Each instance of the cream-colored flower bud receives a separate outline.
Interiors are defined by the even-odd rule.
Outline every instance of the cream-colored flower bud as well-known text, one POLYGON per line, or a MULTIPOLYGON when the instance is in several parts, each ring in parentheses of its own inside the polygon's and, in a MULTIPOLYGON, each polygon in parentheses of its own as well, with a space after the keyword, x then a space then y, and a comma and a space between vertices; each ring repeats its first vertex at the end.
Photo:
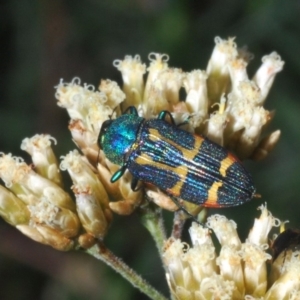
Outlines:
POLYGON ((108 196, 104 187, 99 179, 92 169, 90 165, 83 156, 81 156, 77 150, 73 150, 63 157, 61 158, 63 159, 59 167, 63 170, 67 170, 70 175, 72 180, 75 185, 87 185, 92 189, 93 193, 99 202, 103 206, 108 207, 108 196))
POLYGON ((186 281, 189 278, 184 276, 190 274, 190 270, 187 268, 186 270, 186 262, 183 261, 182 258, 184 251, 184 249, 188 246, 179 240, 170 239, 168 242, 168 247, 164 251, 163 256, 163 260, 166 270, 169 285, 172 290, 176 290, 176 287, 180 286, 184 287, 190 283, 186 281))
POLYGON ((267 272, 266 261, 271 259, 271 255, 265 252, 263 247, 247 242, 242 245, 241 254, 244 261, 244 274, 245 282, 246 294, 250 294, 256 297, 263 297, 267 289, 267 272))
MULTIPOLYGON (((253 95, 260 96, 255 93, 250 93, 244 96, 246 97, 250 97, 246 100, 243 98, 234 99, 233 94, 229 94, 228 97, 230 105, 229 108, 229 125, 230 131, 234 133, 240 131, 241 133, 239 139, 236 143, 236 151, 240 158, 246 158, 251 155, 258 144, 263 126, 267 123, 270 118, 270 113, 262 107, 256 105, 257 103, 257 98, 253 95)), ((246 84, 248 87, 250 86, 246 84)))
POLYGON ((179 91, 182 85, 184 74, 181 69, 174 68, 170 68, 158 74, 158 77, 156 81, 160 81, 162 86, 162 91, 164 95, 164 97, 170 104, 175 105, 180 101, 179 96, 179 91))
MULTIPOLYGON (((215 249, 212 244, 201 244, 203 245, 198 245, 191 248, 184 254, 183 260, 187 262, 187 265, 191 271, 192 281, 189 283, 190 287, 193 283, 193 290, 195 291, 199 290, 199 286, 202 280, 215 274, 218 270, 216 263, 216 259, 215 249)), ((186 281, 188 282, 189 277, 186 277, 186 281)), ((187 283, 185 287, 189 287, 187 283)))
POLYGON ((242 299, 245 294, 244 278, 242 262, 241 257, 239 253, 239 251, 237 251, 235 247, 231 247, 231 246, 226 245, 221 248, 221 250, 219 256, 216 261, 216 262, 220 269, 220 273, 223 277, 224 279, 229 280, 234 282, 240 294, 239 299, 242 299))
POLYGON ((114 173, 121 167, 112 163, 104 156, 101 157, 101 151, 100 153, 100 158, 97 165, 98 175, 99 178, 105 188, 106 192, 109 194, 109 198, 112 200, 120 199, 121 197, 120 191, 119 188, 120 181, 119 180, 113 183, 111 183, 111 178, 114 173))
POLYGON ((170 104, 166 98, 163 90, 163 86, 161 82, 158 80, 154 82, 153 82, 151 86, 152 87, 147 90, 147 100, 143 106, 144 115, 143 116, 147 119, 152 118, 157 115, 163 110, 171 111, 172 106, 170 104))
POLYGON ((19 183, 27 173, 31 171, 31 169, 28 165, 24 163, 23 159, 19 157, 13 157, 12 154, 8 154, 0 153, 0 176, 7 188, 8 188, 16 193, 17 192, 21 193, 23 189, 22 188, 21 184, 19 184, 19 183))
POLYGON ((235 101, 241 102, 248 106, 254 106, 261 105, 262 101, 262 97, 260 89, 254 81, 246 80, 242 81, 239 81, 236 87, 236 89, 231 92, 231 99, 233 102, 233 106, 235 101))
POLYGON ((69 83, 64 82, 62 78, 59 83, 56 87, 55 86, 56 90, 55 96, 58 101, 58 106, 62 107, 67 109, 69 114, 72 119, 82 119, 82 115, 80 112, 82 105, 82 98, 80 95, 84 93, 84 89, 81 85, 81 80, 76 77, 69 83))
POLYGON ((224 131, 228 122, 228 112, 225 108, 226 103, 226 99, 224 95, 222 95, 218 111, 216 111, 210 115, 210 117, 206 123, 207 127, 205 136, 209 138, 212 141, 222 146, 224 146, 226 141, 224 139, 224 131))
POLYGON ((64 236, 69 238, 77 235, 80 227, 79 219, 75 213, 69 210, 62 207, 59 207, 48 201, 50 199, 45 197, 40 197, 39 202, 34 205, 29 205, 28 208, 31 214, 31 218, 30 225, 35 226, 36 224, 40 224, 45 225, 45 227, 53 228, 58 232, 64 236))
POLYGON ((17 197, 11 192, 2 186, 0 184, 0 215, 5 221, 14 226, 22 224, 28 224, 29 222, 30 217, 30 213, 25 204, 17 197))
POLYGON ((94 136, 94 140, 92 144, 91 143, 92 147, 97 141, 98 136, 103 122, 115 116, 115 114, 112 108, 105 104, 101 103, 97 101, 92 101, 92 99, 86 99, 87 103, 87 108, 89 111, 87 118, 85 121, 85 126, 91 134, 95 135, 94 136))
POLYGON ((266 204, 258 207, 258 209, 262 211, 261 212, 260 218, 256 218, 253 226, 249 233, 248 238, 247 237, 248 242, 257 245, 264 245, 268 244, 268 236, 272 227, 278 227, 280 224, 280 220, 272 216, 271 212, 267 210, 267 206, 266 204))
POLYGON ((176 211, 179 209, 178 205, 177 205, 165 194, 159 190, 147 190, 146 193, 147 197, 152 201, 158 206, 163 209, 165 209, 171 211, 176 211))
POLYGON ((215 259, 216 257, 215 249, 212 242, 209 230, 193 222, 189 230, 190 236, 193 244, 193 248, 189 248, 185 255, 184 260, 188 262, 190 268, 191 268, 193 276, 193 281, 197 280, 198 285, 195 290, 199 289, 199 285, 204 278, 208 277, 217 272, 217 268, 215 259))
POLYGON ((141 63, 141 59, 139 55, 135 55, 134 57, 127 55, 124 60, 114 60, 113 65, 121 72, 123 81, 123 90, 126 95, 126 101, 125 99, 123 110, 130 106, 134 106, 138 107, 141 103, 143 99, 144 87, 144 81, 143 76, 146 71, 146 65, 141 63))
POLYGON ((80 219, 82 225, 86 231, 88 233, 97 238, 102 239, 105 235, 107 231, 108 227, 108 223, 105 215, 99 201, 98 196, 91 187, 86 184, 77 184, 73 186, 73 191, 75 195, 76 199, 76 203, 78 215, 80 219))
POLYGON ((0 176, 10 190, 26 204, 35 205, 42 198, 47 199, 47 201, 59 207, 67 209, 75 212, 75 204, 67 192, 51 181, 43 177, 36 173, 26 164, 19 158, 12 157, 11 155, 3 155, 0 158, 0 176))
POLYGON ((276 74, 282 70, 284 65, 284 61, 282 61, 280 56, 275 52, 273 52, 269 55, 267 55, 262 58, 262 65, 257 71, 253 79, 253 81, 257 84, 260 89, 262 96, 263 101, 265 100, 273 84, 276 74))
POLYGON ((51 246, 56 249, 60 251, 67 251, 71 250, 74 246, 74 242, 71 240, 67 238, 60 233, 54 229, 46 226, 40 225, 35 225, 35 227, 33 227, 26 225, 19 225, 15 227, 22 232, 25 235, 37 242, 47 245, 51 246))
POLYGON ((214 273, 211 277, 205 278, 202 282, 200 287, 200 291, 199 295, 203 296, 202 297, 196 299, 238 299, 236 294, 235 293, 236 288, 234 282, 227 280, 225 280, 222 276, 215 274, 214 273))
POLYGON ((216 44, 211 57, 208 63, 206 71, 208 75, 207 83, 208 89, 208 97, 212 104, 219 101, 220 98, 223 93, 227 93, 230 87, 230 78, 228 66, 228 63, 238 56, 238 53, 236 43, 234 42, 234 38, 230 38, 227 40, 223 40, 219 37, 215 37, 215 42, 216 44))
POLYGON ((104 92, 95 91, 95 87, 91 85, 80 86, 80 80, 76 78, 70 83, 64 83, 62 80, 57 87, 56 96, 58 100, 58 105, 67 109, 72 121, 70 128, 75 141, 87 153, 89 152, 88 148, 97 149, 97 139, 102 123, 113 115, 113 108, 107 105, 108 97, 104 92), (77 122, 80 121, 80 126, 76 123, 76 127, 73 122, 77 122))
POLYGON ((87 233, 83 233, 85 234, 81 234, 78 238, 78 243, 82 249, 88 249, 92 247, 97 241, 95 237, 87 233))
POLYGON ((23 185, 27 189, 34 195, 35 195, 39 198, 44 196, 48 201, 61 208, 64 208, 75 212, 75 206, 72 199, 69 194, 59 187, 50 181, 45 179, 32 171, 24 179, 23 185))
POLYGON ((184 75, 181 69, 171 68, 167 68, 167 64, 162 64, 163 58, 164 60, 164 55, 155 54, 156 61, 153 61, 150 67, 152 71, 151 80, 148 76, 147 82, 145 98, 144 105, 144 118, 150 118, 158 114, 163 110, 172 111, 180 101, 179 96, 179 91, 182 85, 182 82, 184 75))
POLYGON ((150 63, 149 68, 148 66, 147 70, 149 73, 147 81, 148 83, 148 80, 150 84, 156 80, 158 75, 158 74, 168 69, 168 65, 169 57, 167 54, 163 54, 151 52, 148 56, 150 63))
POLYGON ((265 108, 259 107, 254 107, 252 111, 251 110, 252 115, 250 119, 249 117, 248 123, 245 123, 245 131, 244 136, 246 136, 254 142, 260 135, 263 126, 267 123, 269 116, 269 112, 264 109, 265 108))
POLYGON ((106 105, 107 106, 113 109, 114 109, 119 105, 125 100, 126 96, 119 86, 115 81, 113 81, 106 79, 108 80, 101 80, 99 87, 99 90, 105 94, 107 98, 106 105))
POLYGON ((209 217, 207 221, 207 226, 212 229, 217 237, 217 238, 222 246, 227 245, 231 246, 235 246, 238 250, 241 246, 241 242, 239 238, 236 230, 237 226, 235 222, 232 220, 228 220, 225 216, 219 215, 216 214, 209 217))
POLYGON ((254 160, 261 160, 267 157, 277 144, 281 135, 281 131, 280 130, 276 130, 268 135, 260 141, 258 145, 255 149, 253 153, 251 158, 254 160))
POLYGON ((193 246, 200 246, 205 244, 212 245, 213 245, 212 238, 211 240, 211 235, 209 229, 202 226, 194 222, 193 222, 190 228, 189 229, 189 233, 193 246))
POLYGON ((72 136, 72 138, 74 142, 81 150, 83 154, 87 157, 89 161, 95 164, 97 163, 97 160, 99 152, 99 148, 96 142, 97 142, 97 137, 94 130, 92 133, 91 131, 87 130, 85 126, 81 120, 71 120, 68 126, 72 136))
POLYGON ((126 216, 132 214, 136 207, 131 201, 131 199, 124 199, 126 200, 121 200, 109 203, 109 206, 112 211, 117 214, 120 215, 126 216))
POLYGON ((186 104, 190 113, 197 116, 197 122, 192 127, 197 127, 201 125, 208 115, 209 103, 207 88, 207 84, 206 82, 208 77, 205 71, 198 70, 194 70, 194 71, 187 73, 183 81, 183 85, 185 89, 187 94, 186 99, 186 104))
POLYGON ((144 95, 144 103, 146 100, 147 102, 150 95, 150 91, 152 90, 153 86, 153 84, 157 81, 159 73, 166 71, 168 68, 168 64, 169 56, 165 54, 154 53, 150 53, 148 57, 149 61, 150 59, 150 64, 148 68, 147 67, 148 74, 144 95))
POLYGON ((237 101, 232 93, 228 94, 228 101, 229 119, 228 127, 231 133, 235 133, 240 131, 244 129, 245 128, 245 124, 249 122, 249 120, 251 117, 251 111, 249 114, 248 111, 250 109, 252 110, 253 105, 248 105, 242 101, 237 101))
POLYGON ((235 94, 239 89, 240 83, 244 81, 248 81, 248 76, 246 68, 247 66, 247 62, 242 59, 238 58, 237 58, 230 60, 228 63, 228 68, 231 80, 231 93, 235 94))
POLYGON ((56 145, 56 140, 49 135, 38 135, 38 134, 30 138, 26 138, 22 141, 21 148, 23 150, 30 154, 36 171, 38 174, 52 181, 60 186, 63 186, 62 178, 61 175, 56 157, 52 149, 51 144, 52 140, 56 145))
POLYGON ((228 40, 224 40, 219 37, 215 37, 215 46, 207 67, 207 73, 210 74, 216 72, 222 74, 228 74, 228 68, 227 64, 231 61, 238 56, 238 52, 236 43, 234 42, 235 38, 229 38, 228 40))
POLYGON ((253 113, 251 121, 247 124, 246 125, 244 130, 242 133, 238 143, 236 147, 236 151, 241 159, 250 157, 253 153, 259 142, 259 141, 263 126, 267 123, 269 116, 269 112, 264 109, 265 108, 259 107, 255 107, 252 111, 253 113))
POLYGON ((58 101, 58 105, 67 109, 69 116, 73 119, 78 119, 86 121, 88 117, 90 104, 94 102, 102 106, 107 100, 106 95, 103 93, 98 91, 94 91, 95 89, 92 85, 88 85, 80 86, 81 82, 79 78, 74 78, 71 83, 66 83, 61 80, 59 84, 56 87, 56 92, 55 96, 58 101))

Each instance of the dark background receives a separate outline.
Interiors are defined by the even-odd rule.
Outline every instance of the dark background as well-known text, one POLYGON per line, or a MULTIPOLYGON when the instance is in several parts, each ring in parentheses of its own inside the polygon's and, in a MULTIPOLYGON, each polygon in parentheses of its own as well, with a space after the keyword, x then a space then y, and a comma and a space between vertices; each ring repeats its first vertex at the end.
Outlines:
MULTIPOLYGON (((68 118, 65 111, 56 106, 53 87, 63 78, 67 81, 78 75, 83 81, 97 86, 101 78, 121 81, 120 74, 112 65, 113 59, 121 59, 128 54, 140 54, 145 63, 150 52, 168 53, 170 57, 170 65, 187 71, 198 68, 205 69, 213 47, 215 35, 224 38, 234 35, 239 46, 247 45, 255 57, 248 68, 251 77, 261 63, 261 57, 274 51, 278 52, 286 63, 283 71, 278 75, 266 105, 268 109, 276 109, 276 115, 270 129, 282 129, 282 136, 278 145, 268 158, 261 162, 247 162, 247 167, 253 175, 258 191, 263 197, 243 206, 221 211, 228 217, 238 222, 239 232, 244 240, 255 218, 258 214, 256 206, 266 202, 274 215, 290 222, 288 226, 299 228, 300 188, 300 101, 299 97, 300 61, 300 1, 228 0, 186 1, 172 0, 60 1, 24 1, 11 0, 5 4, 0 4, 0 40, 1 44, 0 77, 0 151, 26 157, 19 148, 22 139, 38 133, 49 133, 59 141, 55 151, 59 157, 74 148, 67 128, 68 118)), ((61 253, 31 241, 0 220, 0 300, 43 299, 77 299, 147 299, 104 265, 81 253, 61 253)), ((105 242, 108 246, 160 290, 167 294, 164 276, 154 244, 145 229, 140 225, 138 217, 134 215, 130 217, 116 217, 105 242)))

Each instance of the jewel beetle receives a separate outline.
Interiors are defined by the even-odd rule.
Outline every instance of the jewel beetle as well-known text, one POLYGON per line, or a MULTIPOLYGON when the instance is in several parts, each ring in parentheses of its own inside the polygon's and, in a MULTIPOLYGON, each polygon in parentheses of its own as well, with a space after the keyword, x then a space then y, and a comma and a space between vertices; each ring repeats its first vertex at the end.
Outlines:
POLYGON ((117 181, 127 169, 133 175, 132 186, 133 190, 137 186, 138 180, 157 187, 171 197, 206 207, 213 207, 217 208, 237 206, 251 200, 254 195, 255 190, 251 176, 235 156, 219 145, 204 137, 187 132, 176 125, 170 111, 161 111, 157 119, 147 120, 139 116, 134 106, 128 108, 124 114, 115 119, 110 119, 103 122, 98 139, 99 146, 104 152, 107 158, 113 163, 122 166, 111 178, 111 182, 117 181), (167 122, 167 116, 171 121, 167 122))

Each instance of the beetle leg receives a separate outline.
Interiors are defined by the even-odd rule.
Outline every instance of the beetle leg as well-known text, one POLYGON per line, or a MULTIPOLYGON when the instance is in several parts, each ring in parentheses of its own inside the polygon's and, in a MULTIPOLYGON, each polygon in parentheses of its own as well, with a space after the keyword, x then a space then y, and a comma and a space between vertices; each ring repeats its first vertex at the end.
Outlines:
POLYGON ((132 114, 136 116, 138 116, 138 114, 137 109, 133 106, 129 106, 125 111, 123 114, 132 114))
POLYGON ((139 191, 142 187, 142 186, 137 187, 139 186, 137 186, 139 182, 139 180, 135 177, 133 177, 132 180, 131 185, 131 189, 135 192, 139 191))
POLYGON ((174 119, 172 115, 169 111, 163 110, 165 111, 161 111, 158 116, 158 120, 159 119, 166 121, 169 121, 169 123, 178 127, 188 124, 189 120, 192 117, 190 116, 184 121, 178 124, 176 124, 174 119), (166 120, 166 117, 168 117, 168 120, 166 120))
POLYGON ((123 165, 117 172, 115 172, 113 176, 112 176, 110 181, 113 183, 117 181, 120 177, 122 177, 127 168, 127 165, 123 165))
POLYGON ((161 111, 158 116, 158 120, 159 119, 166 121, 167 121, 166 118, 167 116, 169 120, 169 123, 173 124, 171 125, 176 125, 175 121, 172 115, 169 111, 163 110, 165 111, 161 111))

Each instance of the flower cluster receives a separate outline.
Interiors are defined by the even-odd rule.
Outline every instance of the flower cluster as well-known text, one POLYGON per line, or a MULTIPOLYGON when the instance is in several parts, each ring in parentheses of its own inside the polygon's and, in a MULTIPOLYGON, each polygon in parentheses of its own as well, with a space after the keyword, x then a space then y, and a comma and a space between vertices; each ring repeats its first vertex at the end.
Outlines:
MULTIPOLYGON (((251 80, 245 68, 253 56, 244 49, 239 49, 233 39, 223 40, 217 36, 214 48, 206 70, 195 70, 188 72, 168 66, 168 55, 155 53, 149 55, 150 63, 148 67, 142 62, 139 56, 125 56, 124 60, 117 60, 112 64, 122 73, 123 87, 110 80, 102 80, 98 88, 82 83, 77 77, 69 83, 62 81, 57 85, 55 94, 59 106, 67 110, 70 117, 69 127, 73 140, 81 152, 74 150, 62 157, 59 165, 50 143, 57 141, 48 135, 38 135, 23 140, 21 148, 31 155, 33 164, 28 166, 23 159, 8 154, 0 153, 0 177, 6 186, 0 186, 0 216, 23 233, 36 241, 64 251, 79 247, 87 249, 93 246, 96 241, 102 241, 107 233, 114 214, 129 215, 144 202, 144 189, 131 190, 132 175, 127 172, 116 182, 112 183, 109 178, 120 168, 108 160, 98 146, 98 135, 104 121, 116 118, 130 106, 135 106, 140 116, 147 119, 154 118, 163 110, 171 112, 176 123, 180 123, 185 130, 205 135, 211 140, 236 153, 240 159, 250 158, 257 160, 265 158, 277 143, 280 135, 279 130, 263 136, 263 131, 273 117, 273 113, 263 107, 276 75, 283 67, 284 63, 276 52, 263 57, 261 66, 251 80), (73 183, 72 189, 75 200, 65 191, 60 171, 68 171, 73 183)), ((207 224, 217 235, 222 246, 221 254, 217 258, 207 229, 195 226, 190 229, 193 247, 189 248, 176 239, 170 240, 163 256, 170 288, 175 299, 203 299, 225 293, 237 299, 248 294, 259 298, 267 291, 265 261, 270 258, 264 251, 269 227, 265 231, 250 235, 246 243, 242 244, 236 234, 233 223, 219 216, 210 218, 207 224), (263 234, 260 241, 254 240, 263 234)), ((177 206, 158 189, 146 190, 147 196, 164 209, 176 210, 177 206)))
MULTIPOLYGON (((98 150, 97 139, 102 123, 106 120, 120 114, 122 104, 122 111, 133 104, 144 118, 154 117, 162 110, 169 110, 178 124, 188 119, 187 130, 205 134, 210 139, 236 152, 240 158, 251 157, 255 159, 261 159, 269 153, 279 139, 280 132, 276 131, 261 139, 261 132, 271 119, 272 114, 262 107, 276 75, 282 68, 284 64, 276 53, 263 57, 263 62, 252 80, 248 78, 246 67, 251 55, 244 50, 238 49, 233 39, 224 40, 216 38, 216 43, 206 71, 198 70, 187 72, 168 66, 168 56, 155 53, 149 54, 150 64, 148 69, 138 56, 126 56, 124 60, 114 60, 114 66, 122 73, 123 83, 122 90, 114 81, 102 80, 97 91, 92 85, 81 85, 80 80, 75 78, 71 83, 60 82, 56 89, 57 104, 66 109, 71 119, 69 126, 73 140, 84 155, 80 155, 76 150, 63 157, 61 168, 68 171, 74 183, 73 189, 76 199, 76 208, 69 194, 64 192, 58 164, 50 145, 51 138, 46 135, 39 135, 23 141, 22 146, 32 157, 34 169, 24 163, 22 159, 3 154, 0 159, 0 176, 13 194, 1 186, 3 199, 17 197, 19 205, 25 205, 23 220, 22 231, 40 241, 44 239, 36 232, 39 227, 55 230, 62 225, 61 231, 65 232, 64 225, 57 220, 44 220, 36 216, 36 206, 47 205, 47 211, 51 211, 53 215, 64 215, 63 211, 67 208, 74 223, 72 233, 63 236, 69 238, 78 235, 80 229, 79 218, 83 228, 97 238, 103 237, 112 218, 112 212, 125 215, 131 213, 142 201, 142 191, 133 192, 130 185, 131 177, 128 173, 115 183, 110 183, 110 176, 119 168, 105 158, 104 152, 98 150), (180 98, 182 87, 186 93, 186 99, 180 98), (24 189, 30 199, 24 198, 24 189), (148 70, 146 82, 143 78, 148 70), (57 204, 58 198, 63 200, 57 204), (49 208, 50 203, 55 207, 49 208)), ((175 211, 176 206, 170 201, 165 204, 166 199, 158 192, 149 191, 158 204, 175 211)), ((10 221, 4 212, 3 217, 14 225, 22 225, 18 222, 10 221)))
POLYGON ((268 278, 267 263, 273 257, 265 251, 268 249, 268 236, 273 226, 278 227, 281 222, 272 216, 265 206, 260 206, 261 216, 255 222, 245 242, 241 242, 237 234, 235 222, 220 215, 214 215, 208 218, 207 229, 193 223, 189 231, 192 243, 192 248, 179 240, 170 239, 166 245, 163 256, 166 269, 166 274, 169 286, 174 299, 248 299, 298 299, 300 295, 300 269, 299 251, 281 252, 278 258, 273 262, 271 271, 268 278), (221 246, 219 254, 217 254, 211 238, 210 228, 214 232, 221 246))

